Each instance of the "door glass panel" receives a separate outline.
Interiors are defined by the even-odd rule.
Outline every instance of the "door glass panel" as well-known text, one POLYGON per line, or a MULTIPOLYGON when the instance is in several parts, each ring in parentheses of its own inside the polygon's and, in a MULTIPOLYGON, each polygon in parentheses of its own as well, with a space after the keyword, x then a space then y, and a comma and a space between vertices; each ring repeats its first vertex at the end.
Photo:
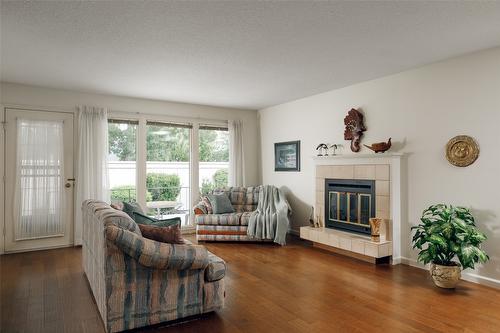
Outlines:
POLYGON ((20 240, 59 236, 63 236, 65 231, 65 224, 62 218, 63 197, 62 180, 64 173, 63 121, 49 121, 17 119, 17 165, 14 206, 15 224, 15 240, 20 240))
POLYGON ((111 198, 112 202, 120 201, 131 202, 137 200, 136 181, 136 164, 137 156, 136 152, 137 142, 137 132, 138 122, 134 121, 120 120, 109 120, 108 127, 108 143, 109 148, 108 163, 111 198))
POLYGON ((160 219, 176 217, 181 217, 183 227, 189 223, 189 213, 191 205, 190 200, 190 148, 191 126, 180 124, 172 124, 153 122, 147 122, 147 144, 146 187, 147 189, 146 198, 148 214, 160 219))
POLYGON ((199 181, 200 193, 206 194, 217 188, 225 188, 228 184, 229 152, 229 133, 227 128, 204 126, 200 126, 199 131, 199 181))

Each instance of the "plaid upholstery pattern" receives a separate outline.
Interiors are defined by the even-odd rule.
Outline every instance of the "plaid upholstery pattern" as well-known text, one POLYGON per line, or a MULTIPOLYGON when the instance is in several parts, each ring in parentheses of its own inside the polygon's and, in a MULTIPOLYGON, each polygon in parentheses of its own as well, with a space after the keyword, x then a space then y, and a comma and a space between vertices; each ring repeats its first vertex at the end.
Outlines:
POLYGON ((213 191, 214 194, 227 194, 236 213, 224 214, 212 214, 208 209, 206 203, 202 200, 193 209, 199 208, 204 214, 195 215, 195 221, 197 225, 197 239, 211 241, 248 241, 246 234, 251 213, 257 209, 259 193, 263 186, 252 186, 250 187, 230 187, 223 189, 218 189, 213 191))
POLYGON ((200 202, 195 206, 193 208, 195 215, 197 214, 197 210, 199 210, 203 213, 201 214, 211 214, 213 213, 213 209, 211 204, 207 196, 202 196, 200 202))
POLYGON ((255 243, 255 239, 248 238, 250 237, 246 235, 203 235, 197 234, 196 237, 198 241, 250 241, 254 241, 255 243))
POLYGON ((144 266, 159 269, 175 269, 179 270, 192 269, 203 269, 208 266, 208 252, 205 247, 197 245, 171 244, 154 241, 137 235, 129 231, 114 226, 106 228, 106 238, 112 242, 123 252, 133 258, 139 263, 144 266))
POLYGON ((203 202, 199 202, 198 204, 193 207, 194 214, 197 215, 198 213, 198 209, 201 213, 202 214, 208 214, 208 210, 206 206, 203 202))
POLYGON ((137 225, 127 215, 110 208, 106 203, 95 201, 85 201, 82 206, 84 219, 83 232, 83 266, 107 331, 116 332, 154 324, 221 309, 224 304, 224 286, 225 264, 223 260, 207 251, 203 246, 184 244, 166 244, 143 238, 137 225))
POLYGON ((244 226, 248 226, 250 218, 250 217, 252 214, 252 212, 243 212, 240 218, 240 225, 244 226))
POLYGON ((241 213, 228 213, 226 214, 214 214, 196 215, 195 220, 197 224, 202 225, 240 225, 240 221, 241 213))
POLYGON ((196 230, 198 235, 199 234, 204 234, 211 235, 209 234, 239 235, 246 235, 247 233, 247 227, 245 226, 230 226, 208 225, 197 225, 196 230))
POLYGON ((221 279, 225 276, 226 269, 226 265, 224 261, 222 259, 211 253, 210 252, 209 257, 211 265, 209 265, 205 271, 205 280, 210 282, 217 281, 221 279))
POLYGON ((233 187, 229 188, 228 193, 227 193, 230 199, 232 205, 236 212, 240 213, 241 212, 250 212, 256 210, 258 202, 259 191, 260 191, 261 186, 255 187, 233 187))

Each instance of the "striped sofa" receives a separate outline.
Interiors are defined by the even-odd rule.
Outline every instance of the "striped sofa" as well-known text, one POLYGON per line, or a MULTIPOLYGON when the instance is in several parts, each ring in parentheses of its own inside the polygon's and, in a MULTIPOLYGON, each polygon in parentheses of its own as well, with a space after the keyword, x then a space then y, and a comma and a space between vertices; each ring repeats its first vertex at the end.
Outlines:
POLYGON ((221 309, 224 304, 225 291, 224 286, 225 262, 209 252, 202 245, 160 243, 143 237, 137 225, 126 213, 114 209, 104 202, 88 200, 83 203, 83 266, 107 332, 116 332, 154 324, 209 312, 221 309))
POLYGON ((256 241, 247 236, 247 229, 249 220, 251 213, 257 209, 259 194, 262 186, 255 186, 253 187, 231 187, 221 190, 215 190, 214 193, 226 193, 229 197, 235 212, 226 214, 213 214, 211 206, 207 198, 203 197, 197 205, 193 208, 195 216, 196 230, 196 236, 198 241, 256 241))

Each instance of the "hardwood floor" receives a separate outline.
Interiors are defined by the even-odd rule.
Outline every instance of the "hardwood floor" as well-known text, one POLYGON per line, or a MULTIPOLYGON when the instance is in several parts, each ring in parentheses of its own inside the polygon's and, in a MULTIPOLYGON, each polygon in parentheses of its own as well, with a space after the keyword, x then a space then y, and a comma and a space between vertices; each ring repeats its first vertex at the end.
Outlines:
MULTIPOLYGON (((270 244, 216 243, 205 244, 211 251, 228 261, 225 310, 171 326, 164 325, 143 330, 149 332, 342 332, 500 332, 500 291, 463 281, 454 292, 434 287, 426 271, 406 266, 376 266, 309 247, 306 242, 294 239, 285 248, 270 244)), ((105 332, 81 268, 81 248, 62 249, 0 256, 1 290, 1 332, 105 332)))

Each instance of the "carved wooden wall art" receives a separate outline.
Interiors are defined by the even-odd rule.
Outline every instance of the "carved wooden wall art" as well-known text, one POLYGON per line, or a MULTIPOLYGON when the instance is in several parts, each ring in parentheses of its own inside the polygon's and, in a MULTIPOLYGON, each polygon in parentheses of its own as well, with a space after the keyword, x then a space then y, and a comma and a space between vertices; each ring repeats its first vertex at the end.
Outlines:
POLYGON ((475 140, 472 137, 464 135, 459 135, 449 140, 446 146, 446 157, 451 164, 460 167, 465 167, 470 165, 475 162, 479 155, 479 147, 475 140))
POLYGON ((360 152, 360 142, 364 131, 367 131, 363 121, 363 114, 354 108, 349 111, 347 115, 344 119, 345 128, 344 137, 345 140, 351 140, 351 144, 350 147, 353 152, 360 152))
POLYGON ((392 144, 391 142, 392 138, 389 138, 387 142, 382 142, 374 143, 369 146, 367 145, 363 145, 376 153, 383 153, 391 148, 392 144))

